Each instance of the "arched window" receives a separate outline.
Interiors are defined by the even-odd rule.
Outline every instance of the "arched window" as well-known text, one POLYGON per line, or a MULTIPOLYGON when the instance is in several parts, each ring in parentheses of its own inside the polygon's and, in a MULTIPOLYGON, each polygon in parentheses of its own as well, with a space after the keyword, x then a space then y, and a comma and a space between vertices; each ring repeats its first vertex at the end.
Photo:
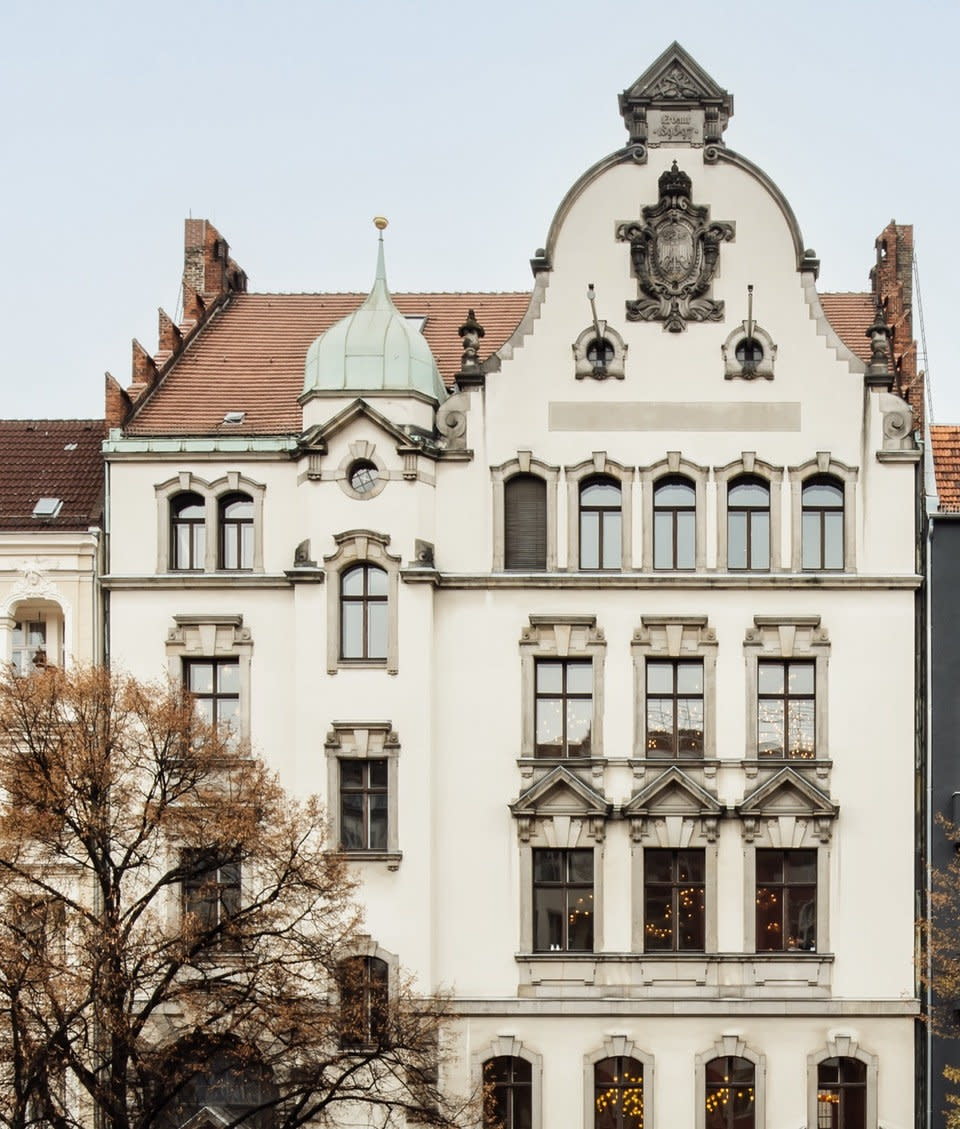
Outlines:
POLYGON ((807 479, 803 484, 801 522, 802 568, 813 570, 842 570, 844 566, 844 484, 832 476, 823 475, 807 479))
POLYGON ((180 1129, 207 1108, 215 1111, 219 1120, 225 1116, 230 1123, 242 1122, 245 1129, 269 1129, 274 1123, 273 1106, 278 1092, 269 1070, 252 1051, 230 1046, 217 1048, 188 1043, 179 1045, 164 1065, 157 1082, 158 1088, 165 1093, 176 1093, 159 1119, 163 1129, 180 1129))
POLYGON ((643 1064, 634 1058, 623 1056, 603 1058, 594 1065, 594 1129, 642 1129, 644 1122, 643 1064))
POLYGON ((755 476, 742 476, 732 481, 728 487, 727 504, 727 527, 728 567, 732 570, 754 570, 761 571, 770 569, 770 488, 765 480, 755 476))
POLYGON ((621 565, 622 527, 622 495, 619 483, 607 476, 589 479, 580 486, 580 521, 579 540, 581 569, 619 569, 621 565))
POLYGON ((205 501, 199 494, 191 492, 174 495, 170 502, 171 536, 170 540, 171 552, 170 568, 177 570, 200 570, 204 569, 205 547, 205 501))
POLYGON ((867 1087, 867 1065, 860 1060, 848 1057, 835 1057, 822 1060, 817 1066, 817 1129, 866 1129, 867 1087))
POLYGON ((667 569, 686 570, 695 568, 696 558, 696 492, 692 481, 680 476, 670 476, 657 481, 654 492, 653 561, 655 569, 667 569))
POLYGON ((389 1014, 389 970, 386 961, 374 956, 355 956, 342 961, 338 971, 338 985, 340 1001, 340 1041, 343 1048, 375 1047, 385 1045, 388 1040, 389 1014))
POLYGON ((705 1129, 754 1129, 756 1121, 755 1065, 747 1059, 734 1056, 723 1056, 711 1060, 705 1064, 704 1072, 705 1088, 705 1129))
POLYGON ((532 1064, 519 1057, 503 1055, 488 1059, 483 1063, 483 1122, 485 1129, 532 1129, 532 1064))
POLYGON ((385 569, 366 563, 353 566, 341 573, 340 586, 340 659, 345 660, 383 660, 387 659, 388 635, 388 578, 385 569))
POLYGON ((504 485, 504 567, 508 570, 530 571, 546 569, 547 555, 547 486, 545 480, 535 475, 522 473, 512 476, 504 485))
POLYGON ((219 568, 227 570, 248 570, 253 568, 254 542, 254 501, 249 495, 241 493, 230 493, 220 499, 218 509, 219 523, 219 568))

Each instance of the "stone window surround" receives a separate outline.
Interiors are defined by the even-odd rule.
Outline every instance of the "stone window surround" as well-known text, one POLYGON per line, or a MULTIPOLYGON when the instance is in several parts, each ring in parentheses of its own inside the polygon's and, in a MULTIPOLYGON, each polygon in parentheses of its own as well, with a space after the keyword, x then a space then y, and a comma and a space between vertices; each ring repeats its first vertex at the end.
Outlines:
POLYGON ((398 765, 400 743, 390 721, 338 721, 334 720, 325 741, 329 805, 328 810, 333 844, 340 844, 340 763, 344 760, 385 760, 387 765, 387 847, 385 851, 371 850, 343 850, 344 856, 356 861, 385 861, 389 870, 397 870, 402 857, 399 845, 398 822, 398 765))
MULTIPOLYGON (((711 1048, 695 1056, 695 1100, 696 1116, 695 1129, 705 1129, 705 1069, 708 1062, 730 1056, 744 1059, 754 1064, 754 1129, 765 1129, 765 1109, 766 1060, 765 1055, 753 1049, 744 1041, 742 1032, 734 1030, 725 1032, 711 1048)), ((815 1120, 807 1124, 817 1125, 815 1120)))
POLYGON ((699 763, 716 758, 716 673, 717 640, 714 630, 708 627, 708 617, 689 615, 649 615, 641 617, 641 626, 634 631, 631 644, 634 667, 634 697, 635 705, 633 758, 647 760, 646 735, 646 663, 648 659, 701 659, 703 663, 704 747, 702 756, 665 757, 649 758, 653 764, 666 767, 679 761, 693 761, 699 763))
POLYGON ((792 571, 799 573, 804 571, 802 567, 802 492, 804 483, 810 478, 825 475, 838 479, 843 484, 844 560, 843 569, 828 571, 848 573, 856 571, 856 487, 858 476, 858 469, 836 460, 826 451, 817 451, 815 458, 799 465, 789 467, 791 485, 792 523, 792 548, 791 561, 792 571))
POLYGON ((736 354, 737 346, 748 338, 748 326, 745 320, 730 333, 721 348, 724 365, 724 375, 727 380, 738 379, 752 380, 757 378, 772 380, 774 376, 774 364, 776 357, 777 347, 769 333, 754 321, 750 336, 762 346, 763 358, 752 372, 744 372, 744 363, 737 359, 736 354))
POLYGON ((481 1094, 483 1085, 483 1066, 486 1061, 498 1057, 509 1057, 522 1059, 531 1065, 531 1129, 542 1129, 542 1085, 543 1059, 541 1055, 528 1047, 514 1034, 504 1033, 497 1036, 485 1047, 473 1053, 472 1062, 475 1091, 481 1094))
MULTIPOLYGON (((360 934, 349 946, 339 953, 337 963, 358 957, 374 957, 384 962, 388 969, 388 989, 390 1000, 396 1000, 399 991, 400 971, 400 963, 398 955, 380 947, 371 937, 360 934)), ((335 979, 331 979, 329 986, 330 1003, 335 1007, 339 1007, 339 990, 335 979)))
POLYGON ((390 675, 398 672, 398 613, 400 558, 389 553, 386 548, 390 543, 389 535, 365 529, 354 529, 334 534, 337 551, 323 558, 327 576, 327 672, 332 675, 341 670, 356 669, 385 669, 390 675), (387 575, 387 653, 385 659, 360 660, 340 658, 341 617, 340 612, 340 575, 354 564, 370 563, 383 569, 387 575))
POLYGON ((651 960, 669 961, 686 955, 686 951, 664 950, 649 951, 645 950, 644 919, 645 897, 645 876, 644 857, 646 849, 690 850, 699 849, 704 851, 705 863, 704 955, 718 952, 718 866, 719 846, 717 838, 704 833, 703 820, 697 815, 678 815, 646 821, 645 841, 631 843, 631 886, 634 892, 631 934, 631 950, 651 960))
POLYGON ((817 1125, 818 1065, 828 1058, 852 1058, 866 1064, 866 1129, 878 1129, 878 1070, 879 1058, 861 1048, 858 1041, 858 1033, 851 1029, 835 1029, 828 1032, 828 1037, 825 1047, 807 1056, 807 1095, 808 1125, 817 1125))
POLYGON ((601 373, 596 372, 587 355, 589 347, 598 338, 597 327, 592 323, 580 333, 572 347, 575 364, 575 376, 578 381, 587 377, 601 381, 611 377, 624 380, 626 355, 629 347, 618 332, 605 322, 601 322, 599 338, 607 341, 613 349, 613 357, 604 367, 601 373))
POLYGON ((180 471, 177 475, 154 487, 157 504, 158 529, 157 546, 158 551, 157 568, 158 574, 181 570, 171 570, 171 527, 170 504, 175 496, 189 492, 196 493, 205 500, 205 547, 203 572, 213 572, 264 571, 263 556, 263 504, 266 487, 236 471, 231 471, 211 483, 189 471, 180 471), (218 505, 222 496, 234 493, 246 493, 253 500, 253 570, 224 570, 219 568, 220 515, 218 505))
POLYGON ((603 913, 603 858, 602 839, 595 838, 596 820, 567 816, 537 817, 531 825, 529 839, 520 841, 519 875, 520 889, 520 936, 519 953, 535 959, 558 955, 566 959, 593 959, 604 947, 603 913), (593 851, 593 950, 586 952, 565 950, 559 954, 536 952, 534 948, 533 861, 533 849, 584 849, 593 851))
POLYGON ((530 450, 519 450, 516 458, 491 468, 493 491, 493 552, 492 571, 497 572, 505 571, 505 512, 504 489, 506 481, 518 474, 531 474, 544 480, 546 487, 546 572, 554 571, 557 567, 557 491, 560 468, 546 464, 534 458, 530 450))
POLYGON ((758 665, 761 660, 805 660, 814 662, 815 676, 815 763, 829 759, 828 694, 828 664, 831 645, 826 630, 820 626, 821 616, 765 616, 754 616, 754 627, 747 630, 744 642, 746 701, 745 759, 766 767, 777 768, 787 764, 811 766, 814 762, 792 760, 788 758, 758 758, 758 665))
POLYGON ((583 1062, 584 1126, 590 1129, 595 1125, 595 1086, 594 1069, 596 1064, 608 1058, 621 1057, 630 1057, 641 1063, 643 1068, 643 1125, 655 1126, 654 1113, 655 1079, 655 1059, 653 1055, 639 1049, 627 1034, 607 1034, 602 1047, 584 1055, 583 1062))
POLYGON ((660 478, 677 476, 689 479, 695 490, 695 572, 703 572, 706 567, 706 486, 709 472, 708 468, 684 459, 679 451, 668 451, 664 459, 648 466, 637 468, 642 492, 642 569, 663 575, 678 571, 686 573, 692 570, 653 570, 653 557, 654 494, 660 478))
POLYGON ((383 491, 390 477, 389 470, 376 453, 375 445, 367 440, 358 440, 349 444, 348 453, 339 464, 335 473, 335 479, 345 495, 355 500, 366 501, 375 497, 383 491), (377 468, 377 476, 372 488, 365 493, 356 491, 350 482, 350 470, 356 462, 369 462, 377 468))
POLYGON ((239 697, 240 741, 243 746, 250 742, 251 684, 251 662, 253 643, 249 628, 243 627, 243 614, 197 613, 172 616, 175 626, 169 629, 166 641, 167 666, 170 679, 176 683, 182 683, 184 660, 209 660, 234 659, 238 661, 240 687, 239 697))
MULTIPOLYGON (((601 759, 603 755, 604 671, 606 642, 603 630, 596 627, 596 617, 592 615, 544 614, 530 614, 528 627, 523 628, 519 642, 521 663, 521 759, 532 759, 536 765, 549 765, 555 762, 553 758, 535 757, 536 737, 536 704, 535 693, 536 659, 591 659, 593 676, 593 719, 591 729, 591 760, 601 759)), ((564 763, 578 758, 558 758, 564 763)))
MULTIPOLYGON (((718 569, 729 571, 728 552, 728 493, 730 484, 734 479, 747 475, 766 480, 770 494, 769 524, 770 532, 770 548, 769 569, 763 572, 778 572, 781 567, 782 531, 781 502, 783 475, 783 467, 777 467, 757 458, 755 452, 743 451, 740 458, 722 467, 714 467, 714 475, 716 483, 717 515, 718 569)), ((762 570, 736 569, 737 574, 762 570)))
MULTIPOLYGON (((621 492, 621 562, 619 571, 632 570, 632 530, 634 470, 610 459, 604 451, 592 452, 591 458, 575 465, 564 467, 568 490, 567 518, 568 530, 568 554, 567 563, 569 571, 581 571, 579 562, 580 548, 580 488, 585 480, 595 477, 606 477, 614 480, 619 484, 621 492)), ((619 570, 596 570, 605 572, 619 570)))
POLYGON ((831 953, 829 929, 830 865, 830 847, 819 838, 814 828, 812 820, 806 821, 792 817, 764 821, 753 840, 753 850, 744 850, 744 952, 756 953, 758 960, 777 960, 795 958, 798 953, 788 950, 757 950, 756 922, 756 849, 792 850, 797 849, 817 849, 816 913, 816 956, 831 953))

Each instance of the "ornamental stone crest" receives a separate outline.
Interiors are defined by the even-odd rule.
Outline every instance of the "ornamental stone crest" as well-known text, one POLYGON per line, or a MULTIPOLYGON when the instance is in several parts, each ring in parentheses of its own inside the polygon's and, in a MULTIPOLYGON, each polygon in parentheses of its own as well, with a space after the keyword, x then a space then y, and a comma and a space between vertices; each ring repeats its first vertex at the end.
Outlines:
POLYGON ((617 226, 617 240, 629 242, 633 270, 638 282, 638 298, 626 302, 626 316, 629 321, 661 321, 668 332, 685 331, 688 322, 722 321, 725 303, 707 296, 717 267, 720 245, 734 239, 735 226, 732 222, 709 221, 709 207, 693 205, 691 197, 692 179, 674 163, 671 169, 661 175, 658 182, 660 198, 656 205, 642 208, 642 221, 624 221, 617 226))

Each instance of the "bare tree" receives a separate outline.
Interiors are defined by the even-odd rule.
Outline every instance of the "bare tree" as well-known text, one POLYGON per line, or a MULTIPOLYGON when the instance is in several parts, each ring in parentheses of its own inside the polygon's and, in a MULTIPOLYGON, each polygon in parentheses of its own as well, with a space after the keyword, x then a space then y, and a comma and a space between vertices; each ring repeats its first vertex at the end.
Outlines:
MULTIPOLYGON (((922 978, 931 990, 930 1026, 934 1034, 941 1038, 956 1039, 960 1034, 957 1022, 957 1001, 960 997, 960 854, 954 854, 947 865, 932 870, 929 903, 929 918, 924 924, 923 958, 925 965, 922 978)), ((946 1095, 947 1107, 943 1112, 945 1129, 960 1129, 960 1068, 948 1064, 943 1070, 943 1076, 956 1089, 946 1095)), ((955 839, 957 828, 940 819, 941 828, 955 839)))
POLYGON ((202 722, 189 699, 175 686, 148 685, 95 668, 64 672, 51 667, 22 678, 9 669, 0 678, 0 1127, 74 1129, 95 1122, 99 1129, 176 1129, 207 1106, 225 1126, 283 1129, 340 1118, 383 1127, 408 1118, 421 1125, 454 1126, 466 1113, 446 1103, 436 1081, 444 1013, 443 1001, 422 999, 363 952, 353 881, 342 858, 328 847, 323 811, 315 799, 294 803, 258 758, 232 749, 228 736, 202 722))

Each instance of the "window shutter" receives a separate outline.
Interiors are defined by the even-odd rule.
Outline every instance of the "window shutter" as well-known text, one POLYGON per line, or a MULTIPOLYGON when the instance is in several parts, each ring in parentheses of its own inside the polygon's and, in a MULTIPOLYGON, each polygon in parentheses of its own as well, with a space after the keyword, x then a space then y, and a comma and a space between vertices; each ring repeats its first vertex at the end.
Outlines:
POLYGON ((547 544, 546 484, 544 480, 530 474, 519 474, 508 480, 504 488, 505 538, 505 568, 509 570, 546 570, 547 544))

